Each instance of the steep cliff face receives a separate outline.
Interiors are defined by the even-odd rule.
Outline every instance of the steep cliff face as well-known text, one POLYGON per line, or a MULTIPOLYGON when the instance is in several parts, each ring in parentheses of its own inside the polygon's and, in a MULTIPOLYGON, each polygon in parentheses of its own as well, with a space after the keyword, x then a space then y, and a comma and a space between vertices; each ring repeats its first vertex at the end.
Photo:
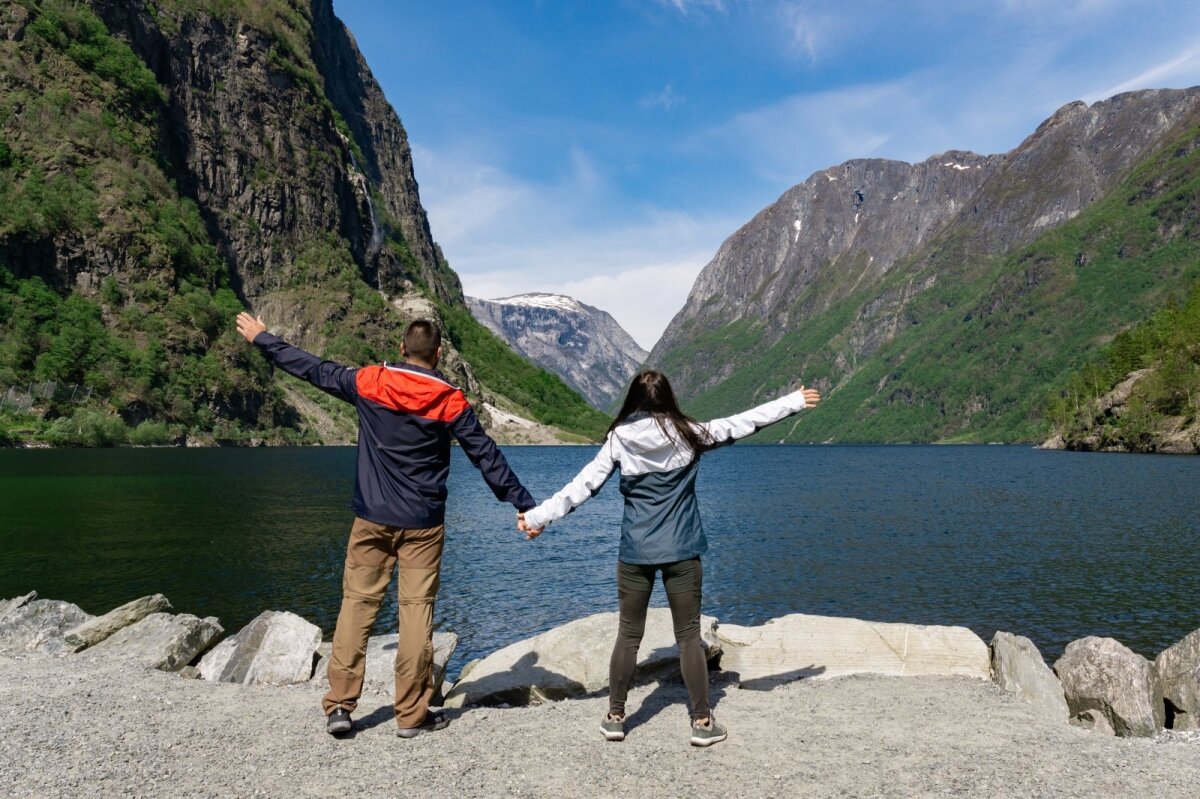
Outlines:
POLYGON ((561 377, 599 409, 608 409, 622 396, 630 378, 648 355, 617 322, 610 314, 566 296, 534 293, 493 300, 467 298, 468 306, 475 317, 519 353, 561 377))
POLYGON ((344 26, 334 17, 330 0, 307 3, 264 3, 255 15, 236 5, 224 16, 196 11, 204 4, 139 0, 97 0, 96 10, 114 34, 125 39, 169 91, 164 116, 165 146, 180 179, 182 192, 198 202, 243 294, 252 299, 296 281, 288 269, 310 240, 324 233, 345 241, 368 283, 389 293, 402 293, 407 279, 421 282, 443 301, 462 300, 457 278, 441 265, 417 191, 407 137, 344 26))
MULTIPOLYGON (((1043 304, 1058 290, 1064 311, 1103 269, 1081 269, 1103 256, 1115 236, 1133 237, 1133 218, 1148 213, 1173 190, 1166 183, 1129 187, 1141 170, 1174 170, 1191 154, 1170 149, 1195 123, 1200 90, 1134 92, 1089 106, 1076 102, 1062 108, 1010 154, 986 157, 947 154, 913 167, 896 166, 897 173, 909 176, 934 168, 976 178, 971 185, 949 184, 940 192, 923 189, 913 205, 926 208, 923 225, 903 218, 914 211, 899 194, 885 194, 868 216, 871 194, 856 186, 844 192, 832 215, 795 202, 841 183, 828 178, 846 174, 863 183, 861 161, 815 174, 729 239, 698 280, 691 295, 648 360, 667 369, 699 412, 720 413, 765 396, 799 377, 844 395, 811 416, 810 435, 911 440, 969 435, 981 418, 1012 433, 1015 422, 1007 416, 1020 400, 962 387, 950 364, 977 369, 982 351, 1006 343, 991 371, 1043 368, 1012 354, 1044 351, 1027 347, 1034 314, 1054 312, 1043 304), (1020 257, 1020 253, 1050 240, 1066 224, 1076 243, 1054 242, 1072 252, 1020 257), (1086 224, 1084 215, 1119 189, 1129 194, 1125 206, 1113 202, 1086 224), (924 363, 926 387, 899 378, 917 361, 924 363), (828 421, 834 406, 852 416, 839 425, 828 421), (846 227, 869 227, 849 238, 846 227), (948 392, 943 380, 956 381, 955 391, 948 392)), ((1092 326, 1127 318, 1108 291, 1135 272, 1105 277, 1103 299, 1069 318, 1041 325, 1047 331, 1066 323, 1064 347, 1092 326)), ((1124 296, 1128 309, 1148 309, 1162 294, 1151 273, 1176 282, 1191 270, 1150 260, 1136 292, 1124 296)), ((1166 239, 1114 248, 1124 258, 1147 255, 1166 239)), ((1080 359, 1095 348, 1094 342, 1071 356, 1080 359)))

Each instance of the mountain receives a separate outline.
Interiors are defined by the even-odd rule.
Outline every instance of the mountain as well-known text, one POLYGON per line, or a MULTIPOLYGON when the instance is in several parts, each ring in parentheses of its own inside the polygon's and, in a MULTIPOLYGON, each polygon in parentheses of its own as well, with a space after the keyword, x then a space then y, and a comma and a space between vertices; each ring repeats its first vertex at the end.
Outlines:
POLYGON ((1099 357, 1074 374, 1048 412, 1055 433, 1043 448, 1093 451, 1121 451, 1196 454, 1200 451, 1200 284, 1185 301, 1172 301, 1134 328, 1121 332, 1099 357))
POLYGON ((0 5, 0 387, 45 394, 32 417, 0 419, 19 438, 65 443, 99 443, 142 428, 138 441, 345 441, 355 435, 345 407, 293 380, 277 380, 231 329, 233 313, 247 305, 288 339, 333 359, 359 364, 397 357, 402 330, 417 315, 438 318, 447 330, 445 371, 467 390, 487 421, 526 419, 545 437, 591 438, 602 432, 605 420, 564 384, 510 351, 469 316, 458 280, 433 238, 421 203, 406 132, 329 0, 21 0, 0 5), (58 397, 60 386, 78 386, 91 392, 82 407, 58 397))
POLYGON ((532 293, 492 300, 467 297, 467 304, 475 318, 521 354, 551 372, 560 376, 598 409, 607 409, 623 396, 629 380, 648 355, 608 313, 563 295, 532 293))
POLYGON ((647 360, 670 374, 692 411, 701 416, 726 413, 770 396, 801 380, 825 390, 826 402, 771 439, 914 441, 955 440, 1036 440, 1046 429, 1041 410, 1067 377, 1117 332, 1150 314, 1172 292, 1188 290, 1199 274, 1191 237, 1200 110, 1200 89, 1133 91, 1090 106, 1079 102, 1063 106, 1013 151, 988 157, 953 151, 913 165, 881 160, 856 160, 817 173, 787 192, 723 243, 647 360))

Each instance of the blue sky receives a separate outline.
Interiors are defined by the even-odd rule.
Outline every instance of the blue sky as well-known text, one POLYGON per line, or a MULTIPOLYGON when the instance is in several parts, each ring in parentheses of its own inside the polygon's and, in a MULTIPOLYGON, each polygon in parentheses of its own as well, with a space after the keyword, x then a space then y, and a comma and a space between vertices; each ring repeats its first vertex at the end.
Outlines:
POLYGON ((421 195, 433 232, 470 295, 491 298, 531 291, 563 292, 608 311, 648 349, 683 304, 694 278, 728 236, 791 186, 818 170, 858 156, 917 161, 950 148, 998 153, 1013 148, 1056 108, 1075 99, 1092 102, 1129 89, 1200 85, 1200 3, 1105 0, 948 0, 805 2, 798 0, 665 0, 384 2, 380 0, 335 0, 335 11, 347 24, 409 133, 421 195))

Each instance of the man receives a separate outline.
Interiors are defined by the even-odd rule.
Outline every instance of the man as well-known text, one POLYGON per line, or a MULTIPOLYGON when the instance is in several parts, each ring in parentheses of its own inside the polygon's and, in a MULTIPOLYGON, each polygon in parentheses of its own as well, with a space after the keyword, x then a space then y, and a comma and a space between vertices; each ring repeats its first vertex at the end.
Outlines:
POLYGON ((456 438, 498 499, 512 503, 520 513, 536 504, 509 467, 502 453, 483 429, 461 390, 449 384, 436 368, 441 356, 441 334, 436 324, 420 319, 407 327, 402 346, 403 364, 350 368, 317 358, 268 332, 262 320, 244 312, 237 315, 237 330, 276 366, 357 407, 359 423, 358 457, 353 509, 356 515, 348 542, 343 581, 343 597, 328 670, 330 688, 322 701, 329 734, 347 733, 363 687, 366 643, 394 568, 399 565, 399 641, 395 662, 395 716, 401 738, 444 728, 448 722, 443 715, 427 711, 432 693, 432 619, 444 539, 444 511, 450 459, 450 436, 456 438))

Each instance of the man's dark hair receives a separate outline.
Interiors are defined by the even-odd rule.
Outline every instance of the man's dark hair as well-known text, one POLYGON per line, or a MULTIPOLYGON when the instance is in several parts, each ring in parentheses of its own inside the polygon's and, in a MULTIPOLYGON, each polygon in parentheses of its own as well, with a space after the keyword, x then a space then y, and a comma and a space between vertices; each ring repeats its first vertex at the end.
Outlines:
POLYGON ((416 320, 407 327, 404 336, 404 344, 406 357, 432 363, 435 359, 437 351, 441 343, 441 332, 437 324, 428 320, 416 320))

